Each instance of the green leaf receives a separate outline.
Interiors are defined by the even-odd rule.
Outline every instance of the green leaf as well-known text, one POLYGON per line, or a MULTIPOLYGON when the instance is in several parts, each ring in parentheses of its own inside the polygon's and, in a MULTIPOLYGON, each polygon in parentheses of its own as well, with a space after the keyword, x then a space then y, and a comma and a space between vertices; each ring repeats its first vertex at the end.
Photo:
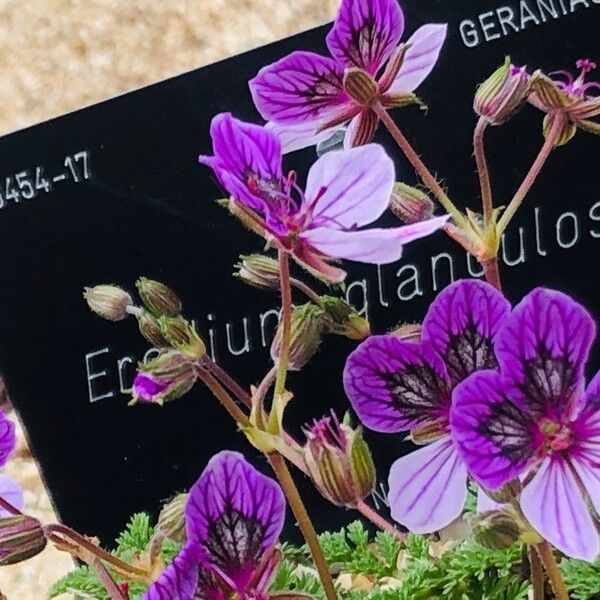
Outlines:
POLYGON ((116 540, 117 544, 116 553, 119 556, 138 554, 146 550, 153 536, 154 530, 150 522, 150 516, 145 513, 137 513, 132 516, 125 530, 116 540))

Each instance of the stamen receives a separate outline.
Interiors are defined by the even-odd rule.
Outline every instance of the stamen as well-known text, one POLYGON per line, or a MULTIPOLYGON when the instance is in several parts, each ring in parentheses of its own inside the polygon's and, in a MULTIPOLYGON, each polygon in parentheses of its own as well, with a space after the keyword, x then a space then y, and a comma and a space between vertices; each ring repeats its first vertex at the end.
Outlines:
POLYGON ((596 69, 597 67, 596 63, 590 59, 584 58, 586 59, 579 59, 576 63, 576 68, 580 69, 583 75, 584 75, 596 69))

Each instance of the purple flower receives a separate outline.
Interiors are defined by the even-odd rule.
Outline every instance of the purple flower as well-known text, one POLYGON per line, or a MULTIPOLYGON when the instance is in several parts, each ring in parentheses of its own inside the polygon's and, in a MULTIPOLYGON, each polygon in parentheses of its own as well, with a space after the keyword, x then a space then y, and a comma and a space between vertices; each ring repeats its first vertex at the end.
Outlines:
POLYGON ((364 425, 378 432, 393 433, 412 430, 414 440, 422 439, 433 442, 397 460, 392 467, 389 476, 389 498, 392 517, 416 533, 428 533, 444 527, 461 514, 467 495, 467 467, 459 455, 450 433, 449 418, 453 388, 476 370, 493 368, 497 365, 493 350, 493 341, 501 325, 511 311, 508 301, 490 285, 476 280, 460 280, 440 293, 431 305, 423 322, 420 343, 404 341, 391 334, 370 337, 348 357, 344 373, 344 387, 351 402, 364 425))
POLYGON ((417 100, 411 92, 418 87, 431 71, 437 60, 446 35, 447 26, 443 24, 427 24, 418 29, 406 44, 398 45, 404 30, 404 15, 396 0, 342 0, 335 22, 326 39, 331 57, 303 51, 296 51, 273 64, 263 67, 249 85, 257 109, 281 137, 285 153, 320 142, 350 120, 345 142, 347 147, 372 141, 379 119, 368 105, 377 100, 385 107, 403 106, 417 100))
POLYGON ((138 372, 134 380, 132 388, 132 394, 134 399, 152 403, 156 402, 158 398, 162 397, 163 392, 169 388, 169 382, 159 380, 148 373, 138 372))
POLYGON ((185 511, 187 541, 181 551, 144 595, 143 600, 192 600, 198 598, 225 600, 234 596, 242 600, 269 599, 268 588, 281 556, 275 548, 282 527, 285 514, 285 502, 283 494, 277 483, 257 471, 238 452, 224 451, 211 458, 205 470, 190 491, 185 511))
POLYGON ((263 231, 269 241, 291 253, 300 263, 332 282, 342 282, 345 272, 329 264, 330 258, 342 258, 373 264, 396 262, 401 256, 403 244, 430 234, 443 226, 448 216, 439 217, 411 225, 387 229, 359 229, 379 218, 388 207, 395 176, 393 163, 380 146, 372 144, 344 151, 330 152, 318 159, 309 171, 304 192, 297 186, 293 172, 284 178, 280 142, 274 134, 263 127, 239 121, 227 113, 216 115, 211 124, 214 156, 201 156, 200 161, 213 169, 221 185, 229 192, 244 215, 263 231))
MULTIPOLYGON (((14 423, 0 410, 0 467, 5 465, 8 461, 16 445, 16 436, 14 423)), ((20 486, 16 482, 6 475, 0 473, 0 496, 19 510, 23 509, 24 503, 23 491, 20 486)), ((0 517, 9 516, 9 512, 0 507, 0 517)))
POLYGON ((595 322, 583 307, 561 292, 538 288, 525 297, 514 309, 495 342, 500 370, 475 373, 455 389, 451 415, 452 434, 472 476, 487 488, 494 490, 517 478, 525 480, 520 500, 523 513, 535 529, 554 546, 569 556, 592 561, 599 553, 600 543, 587 502, 600 511, 600 372, 585 389, 584 369, 595 333, 595 322))

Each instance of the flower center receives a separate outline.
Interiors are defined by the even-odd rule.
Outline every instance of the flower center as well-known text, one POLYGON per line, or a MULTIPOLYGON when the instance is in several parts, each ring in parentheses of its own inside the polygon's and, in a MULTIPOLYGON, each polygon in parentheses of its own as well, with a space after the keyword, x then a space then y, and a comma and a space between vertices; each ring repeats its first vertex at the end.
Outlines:
POLYGON ((548 419, 540 423, 540 432, 543 437, 543 448, 545 452, 549 454, 566 450, 571 446, 574 441, 570 427, 548 419))
POLYGON ((596 63, 589 59, 579 59, 576 63, 576 68, 580 70, 576 78, 570 73, 566 71, 557 71, 551 74, 563 76, 565 80, 557 79, 554 80, 560 89, 574 97, 580 98, 584 98, 588 90, 593 88, 600 89, 600 83, 593 81, 586 81, 586 75, 596 69, 596 63))

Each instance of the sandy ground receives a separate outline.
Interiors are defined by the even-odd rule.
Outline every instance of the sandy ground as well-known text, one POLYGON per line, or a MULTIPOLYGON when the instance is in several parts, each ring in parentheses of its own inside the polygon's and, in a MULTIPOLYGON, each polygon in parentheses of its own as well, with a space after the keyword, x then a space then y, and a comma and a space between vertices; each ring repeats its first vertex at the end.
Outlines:
MULTIPOLYGON (((0 0, 0 135, 194 68, 331 20, 339 0, 0 0)), ((8 600, 43 600, 50 584, 71 567, 70 557, 48 547, 42 554, 26 563, 0 569, 0 590, 8 600)), ((52 508, 21 431, 18 449, 5 471, 23 485, 26 491, 27 510, 47 522, 55 519, 52 508)))

